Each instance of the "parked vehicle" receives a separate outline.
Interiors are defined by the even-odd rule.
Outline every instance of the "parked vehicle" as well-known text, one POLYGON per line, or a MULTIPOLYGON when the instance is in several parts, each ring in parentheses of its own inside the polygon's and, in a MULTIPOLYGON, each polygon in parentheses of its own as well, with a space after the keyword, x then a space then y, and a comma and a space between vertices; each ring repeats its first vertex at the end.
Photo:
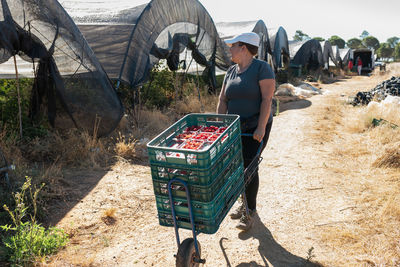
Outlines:
POLYGON ((375 61, 375 67, 379 67, 380 71, 386 71, 386 63, 381 61, 375 61))
POLYGON ((356 69, 356 61, 358 57, 360 57, 362 62, 362 72, 366 72, 368 73, 372 71, 374 69, 375 65, 375 60, 374 49, 364 48, 353 49, 353 62, 356 69))

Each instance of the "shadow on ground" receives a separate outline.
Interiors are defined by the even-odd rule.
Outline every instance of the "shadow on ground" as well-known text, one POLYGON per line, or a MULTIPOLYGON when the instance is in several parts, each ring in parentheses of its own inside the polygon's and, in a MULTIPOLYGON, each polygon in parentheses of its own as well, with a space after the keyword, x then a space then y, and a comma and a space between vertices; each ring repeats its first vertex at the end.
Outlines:
POLYGON ((86 170, 73 170, 64 172, 62 182, 62 187, 58 188, 57 192, 60 192, 60 196, 53 196, 48 204, 48 209, 45 214, 51 214, 51 216, 45 218, 45 225, 55 225, 72 209, 83 200, 83 198, 91 192, 96 186, 101 179, 102 179, 110 169, 94 170, 89 171, 85 169, 86 170))
MULTIPOLYGON (((284 97, 286 98, 280 97, 279 100, 279 106, 278 115, 288 110, 299 109, 303 109, 311 106, 312 102, 308 100, 300 98, 296 96, 292 96, 290 97, 284 97)), ((277 114, 277 107, 273 104, 272 110, 273 114, 277 114)))
MULTIPOLYGON (((115 162, 111 162, 109 166, 97 170, 89 169, 67 169, 63 171, 63 178, 57 181, 57 185, 50 185, 51 191, 45 198, 49 199, 46 205, 47 209, 43 213, 52 215, 43 218, 45 226, 54 226, 71 210, 85 198, 97 185, 108 172, 112 170, 112 167, 115 162)), ((144 166, 150 166, 146 157, 145 161, 144 159, 132 161, 133 164, 144 166)))
MULTIPOLYGON (((259 265, 254 261, 244 262, 235 266, 238 267, 271 266, 278 267, 322 267, 323 265, 311 261, 293 254, 288 251, 278 243, 276 241, 269 230, 261 221, 257 214, 254 218, 254 223, 253 228, 248 231, 239 233, 239 237, 242 241, 251 238, 257 239, 259 242, 258 251, 264 263, 263 265, 259 265)), ((228 267, 232 266, 230 263, 222 243, 223 243, 224 238, 221 238, 220 242, 220 246, 228 267)))

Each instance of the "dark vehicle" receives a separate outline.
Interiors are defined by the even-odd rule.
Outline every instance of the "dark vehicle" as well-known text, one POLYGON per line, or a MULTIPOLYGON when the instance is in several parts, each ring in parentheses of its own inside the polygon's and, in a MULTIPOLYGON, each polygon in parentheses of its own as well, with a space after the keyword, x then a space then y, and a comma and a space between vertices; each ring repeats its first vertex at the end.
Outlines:
POLYGON ((374 53, 374 49, 364 48, 361 48, 353 50, 354 57, 353 55, 353 61, 355 69, 357 69, 357 63, 356 61, 358 57, 360 57, 362 62, 362 72, 367 72, 367 73, 371 72, 374 68, 375 66, 374 53))
POLYGON ((386 71, 386 63, 381 61, 375 61, 375 67, 379 67, 380 71, 386 71))

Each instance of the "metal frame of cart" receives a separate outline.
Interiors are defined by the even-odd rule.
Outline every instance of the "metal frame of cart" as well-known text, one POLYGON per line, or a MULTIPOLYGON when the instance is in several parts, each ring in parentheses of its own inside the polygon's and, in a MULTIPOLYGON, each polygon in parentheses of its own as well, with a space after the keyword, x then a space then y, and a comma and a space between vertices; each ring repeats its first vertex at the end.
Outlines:
MULTIPOLYGON (((198 233, 195 228, 194 215, 192 209, 190 194, 188 188, 187 183, 179 178, 174 178, 176 179, 171 179, 168 183, 168 192, 169 198, 171 205, 171 211, 173 219, 176 238, 178 249, 178 253, 175 255, 176 259, 176 266, 197 266, 206 262, 205 259, 201 259, 201 255, 200 244, 197 240, 198 233), (184 186, 188 203, 190 220, 191 225, 192 229, 193 238, 187 238, 181 244, 179 236, 179 229, 176 218, 176 215, 171 187, 172 184, 178 182, 184 186)), ((251 162, 248 167, 244 170, 243 175, 245 182, 241 191, 243 191, 242 194, 243 199, 246 209, 246 215, 249 216, 249 212, 245 195, 245 187, 251 180, 254 173, 262 160, 261 153, 261 149, 264 142, 260 142, 259 148, 255 157, 251 162)), ((240 193, 236 196, 232 197, 231 201, 235 201, 239 197, 240 193)), ((242 136, 248 137, 252 137, 252 134, 242 134, 242 136)))

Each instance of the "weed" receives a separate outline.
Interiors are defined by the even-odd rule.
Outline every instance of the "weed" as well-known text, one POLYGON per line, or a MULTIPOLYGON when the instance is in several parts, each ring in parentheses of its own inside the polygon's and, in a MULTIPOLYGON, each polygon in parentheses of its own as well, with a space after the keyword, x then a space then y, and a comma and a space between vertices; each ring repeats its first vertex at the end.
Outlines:
POLYGON ((108 217, 115 218, 116 208, 108 208, 110 209, 105 210, 103 214, 104 217, 108 217))
POLYGON ((26 177, 26 180, 21 189, 21 191, 14 194, 15 208, 14 210, 10 210, 8 206, 4 205, 3 207, 8 213, 12 219, 13 225, 2 225, 0 228, 8 234, 2 240, 4 245, 3 250, 5 255, 9 262, 18 266, 32 264, 38 260, 44 260, 44 257, 53 253, 66 245, 68 241, 68 237, 63 230, 52 227, 46 229, 36 222, 37 204, 38 195, 44 184, 38 188, 32 188, 31 179, 32 178, 26 177), (27 214, 30 207, 25 204, 25 199, 27 193, 33 206, 33 214, 27 214), (30 220, 24 220, 28 215, 30 216, 30 220))
POLYGON ((126 159, 134 159, 138 157, 136 149, 137 143, 138 141, 132 137, 127 137, 119 132, 117 139, 116 137, 115 149, 115 153, 119 156, 126 159))
POLYGON ((116 209, 114 208, 109 208, 103 212, 102 221, 107 225, 113 225, 117 221, 115 215, 116 209))
POLYGON ((315 258, 314 249, 314 247, 312 247, 308 249, 307 254, 306 261, 312 261, 313 258, 315 258))
POLYGON ((104 247, 109 247, 110 245, 110 239, 106 237, 103 236, 102 239, 104 247))

